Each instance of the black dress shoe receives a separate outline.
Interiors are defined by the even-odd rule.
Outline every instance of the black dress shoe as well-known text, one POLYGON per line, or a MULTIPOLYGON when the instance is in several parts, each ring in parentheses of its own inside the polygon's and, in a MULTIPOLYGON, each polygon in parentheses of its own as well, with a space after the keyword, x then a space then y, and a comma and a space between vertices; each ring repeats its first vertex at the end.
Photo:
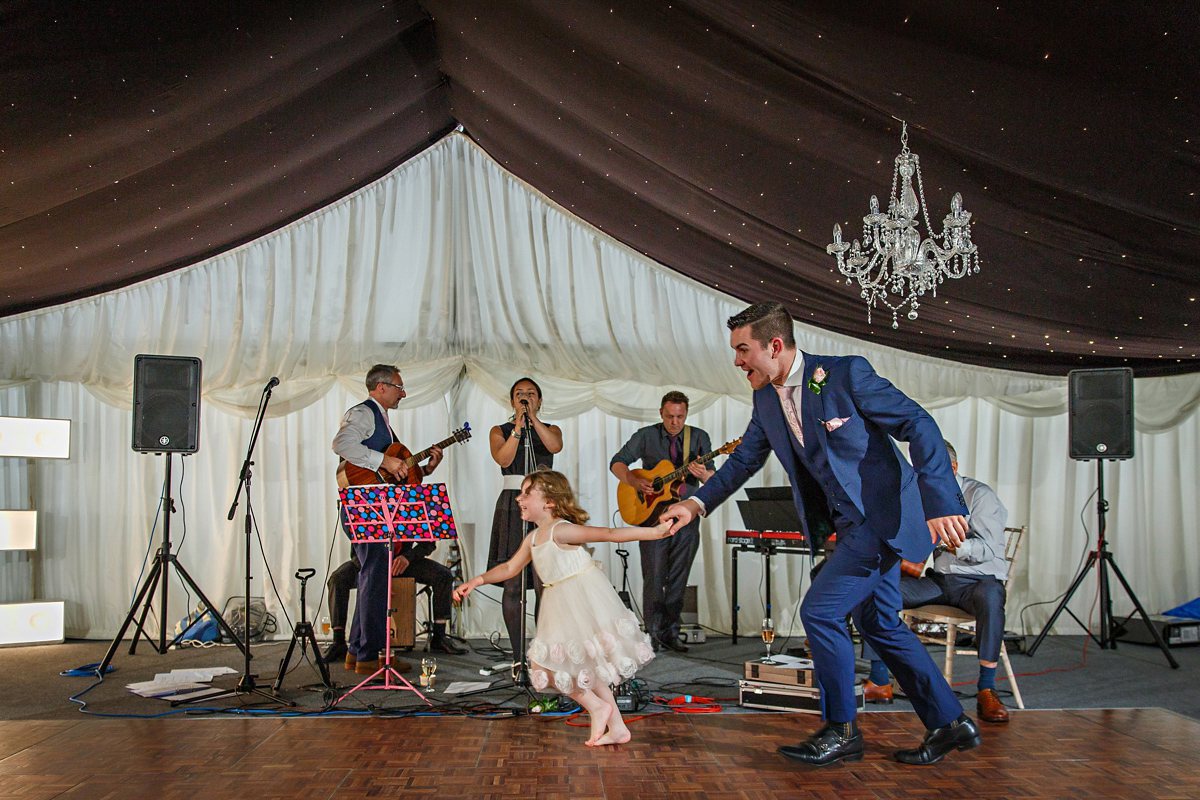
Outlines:
POLYGON ((322 660, 327 664, 331 664, 344 658, 347 654, 347 647, 344 640, 334 640, 322 655, 322 660))
POLYGON ((938 762, 948 753, 956 749, 960 751, 971 749, 980 745, 982 741, 977 725, 964 713, 957 719, 947 725, 927 731, 921 745, 917 749, 896 751, 894 755, 897 761, 908 764, 919 765, 928 765, 938 762))
POLYGON ((864 749, 863 737, 854 722, 841 724, 829 722, 805 741, 795 746, 782 746, 777 749, 779 753, 790 760, 812 766, 826 766, 840 761, 855 762, 863 759, 864 749))
POLYGON ((454 655, 462 655, 469 651, 465 648, 461 648, 457 646, 448 638, 433 638, 429 644, 428 651, 454 655))

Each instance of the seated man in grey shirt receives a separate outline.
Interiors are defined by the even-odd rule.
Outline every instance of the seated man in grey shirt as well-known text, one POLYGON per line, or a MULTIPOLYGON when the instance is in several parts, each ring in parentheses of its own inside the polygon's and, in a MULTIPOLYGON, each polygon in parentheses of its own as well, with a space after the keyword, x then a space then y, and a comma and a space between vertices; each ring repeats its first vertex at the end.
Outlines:
MULTIPOLYGON (((959 474, 955 448, 947 441, 946 446, 966 504, 969 510, 967 539, 957 548, 949 550, 938 547, 932 567, 920 578, 921 565, 904 562, 900 585, 904 609, 934 604, 959 608, 975 616, 980 670, 977 686, 977 708, 980 718, 992 722, 1007 722, 1010 715, 995 693, 995 676, 1005 624, 1007 562, 1005 558, 1007 511, 993 490, 984 483, 959 474)), ((864 693, 869 702, 892 702, 892 689, 886 666, 864 645, 864 657, 871 659, 871 674, 864 686, 864 693)))

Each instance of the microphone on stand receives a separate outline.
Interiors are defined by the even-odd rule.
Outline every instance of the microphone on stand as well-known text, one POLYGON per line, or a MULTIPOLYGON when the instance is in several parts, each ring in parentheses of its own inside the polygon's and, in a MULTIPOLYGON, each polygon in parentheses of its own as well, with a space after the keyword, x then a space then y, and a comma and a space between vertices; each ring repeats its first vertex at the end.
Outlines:
POLYGON ((280 384, 280 379, 277 377, 272 377, 265 388, 268 391, 272 389, 280 384))

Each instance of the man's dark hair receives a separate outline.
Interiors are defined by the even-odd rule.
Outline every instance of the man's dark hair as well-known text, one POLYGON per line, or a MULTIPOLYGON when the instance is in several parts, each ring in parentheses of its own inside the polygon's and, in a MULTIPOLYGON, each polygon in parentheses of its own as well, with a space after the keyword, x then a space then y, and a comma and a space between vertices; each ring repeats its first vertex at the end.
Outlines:
POLYGON ((773 301, 767 301, 753 304, 727 320, 727 326, 731 331, 749 325, 752 338, 764 347, 768 347, 771 340, 778 337, 783 341, 786 348, 792 349, 796 347, 793 331, 793 321, 783 304, 773 301))
POLYGON ((399 370, 394 365, 376 364, 370 368, 366 376, 365 383, 368 391, 373 391, 380 383, 391 383, 393 375, 399 374, 399 370))
POLYGON ((674 390, 665 394, 662 398, 660 405, 660 411, 667 403, 682 403, 685 407, 685 408, 689 406, 689 399, 684 393, 674 390))

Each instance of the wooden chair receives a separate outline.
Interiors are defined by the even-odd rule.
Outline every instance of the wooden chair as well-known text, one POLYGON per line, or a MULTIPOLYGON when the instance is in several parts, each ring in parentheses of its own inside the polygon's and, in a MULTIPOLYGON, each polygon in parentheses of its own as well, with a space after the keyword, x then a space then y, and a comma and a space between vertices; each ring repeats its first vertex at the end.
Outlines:
MULTIPOLYGON (((945 649, 943 673, 947 682, 952 684, 954 655, 979 655, 976 649, 960 649, 955 646, 958 630, 974 631, 976 622, 974 616, 956 607, 943 605, 927 605, 916 608, 902 610, 900 614, 902 619, 913 628, 922 642, 944 645, 945 649), (940 624, 946 626, 944 635, 921 631, 917 628, 923 624, 940 624)), ((1015 569, 1017 557, 1027 531, 1028 525, 1019 528, 1005 527, 1006 541, 1005 556, 1008 566, 1005 582, 1006 586, 1011 582, 1015 569)), ((1013 671, 1006 648, 1002 639, 1000 650, 1000 657, 1008 677, 1016 704, 1019 709, 1025 708, 1013 671)))

